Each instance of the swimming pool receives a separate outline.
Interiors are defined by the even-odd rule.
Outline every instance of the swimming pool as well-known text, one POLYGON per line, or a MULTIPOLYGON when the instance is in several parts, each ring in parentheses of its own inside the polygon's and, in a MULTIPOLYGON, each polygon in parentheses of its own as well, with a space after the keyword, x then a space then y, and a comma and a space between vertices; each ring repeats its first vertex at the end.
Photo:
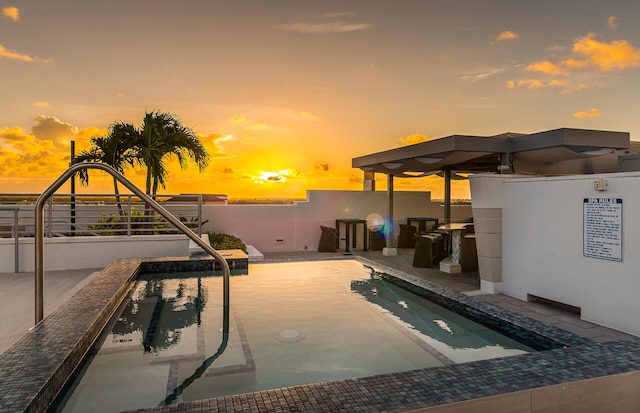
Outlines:
POLYGON ((197 400, 224 395, 433 367, 529 352, 530 348, 405 290, 375 275, 357 261, 251 265, 251 276, 231 277, 232 304, 228 316, 228 332, 225 328, 225 313, 220 302, 222 280, 198 272, 142 275, 132 297, 102 339, 102 344, 81 376, 62 411, 115 411, 151 407, 177 400, 197 400))

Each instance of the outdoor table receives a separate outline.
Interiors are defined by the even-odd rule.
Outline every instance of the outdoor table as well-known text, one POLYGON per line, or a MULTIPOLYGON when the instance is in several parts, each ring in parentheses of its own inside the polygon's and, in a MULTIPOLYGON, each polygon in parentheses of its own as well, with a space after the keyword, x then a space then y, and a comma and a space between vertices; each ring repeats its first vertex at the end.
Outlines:
POLYGON ((367 251, 367 225, 365 219, 349 218, 345 218, 341 219, 336 219, 336 228, 338 240, 340 240, 340 224, 344 224, 346 232, 345 241, 345 252, 350 250, 349 244, 352 239, 352 244, 351 248, 355 249, 357 245, 357 226, 361 224, 363 228, 363 251, 367 251), (353 234, 353 238, 351 238, 351 234, 353 234))
POLYGON ((438 230, 442 230, 450 233, 449 242, 449 248, 451 256, 452 263, 457 264, 461 264, 461 254, 463 238, 463 235, 466 230, 467 226, 473 225, 473 223, 450 223, 438 227, 438 230))

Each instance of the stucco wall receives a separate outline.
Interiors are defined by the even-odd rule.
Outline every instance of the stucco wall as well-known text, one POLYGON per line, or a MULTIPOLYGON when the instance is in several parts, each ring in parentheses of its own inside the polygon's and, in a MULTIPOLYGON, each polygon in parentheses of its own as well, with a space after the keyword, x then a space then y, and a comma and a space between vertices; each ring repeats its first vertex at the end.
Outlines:
MULTIPOLYGON (((373 212, 386 217, 387 207, 387 191, 308 191, 307 200, 290 205, 232 205, 216 204, 203 206, 203 221, 210 220, 204 227, 204 231, 222 231, 239 237, 262 252, 313 251, 317 249, 321 234, 320 225, 335 227, 335 218, 365 218, 373 212)), ((64 237, 45 239, 45 269, 86 268, 105 266, 116 258, 178 256, 187 254, 188 242, 186 237, 181 235, 168 235, 143 238, 139 236, 125 237, 64 237)), ((395 230, 398 223, 406 222, 406 217, 436 217, 442 220, 444 214, 441 202, 431 202, 430 192, 395 192, 394 200, 395 230)), ((0 239, 0 273, 14 272, 14 239, 0 239)), ((33 238, 20 238, 20 272, 33 271, 34 264, 33 249, 33 238)), ((472 215, 470 205, 452 206, 452 219, 468 218, 472 215)), ((32 218, 27 218, 29 210, 21 210, 26 222, 32 222, 32 218)), ((358 247, 362 247, 362 232, 358 228, 358 247)))
MULTIPOLYGON (((111 236, 89 237, 67 237, 45 238, 44 251, 44 270, 57 270, 87 268, 100 268, 106 266, 117 258, 144 258, 170 256, 188 256, 188 238, 184 235, 157 235, 155 236, 111 236)), ((35 267, 34 244, 34 238, 19 238, 19 272, 33 272, 35 267)), ((15 269, 14 262, 15 251, 13 239, 0 239, 0 273, 12 273, 15 269)))
POLYGON ((502 216, 503 241, 502 246, 502 269, 503 291, 509 295, 525 300, 529 294, 581 308, 583 319, 640 336, 640 323, 636 315, 640 312, 640 302, 637 298, 637 293, 640 289, 640 214, 640 173, 622 173, 601 175, 587 175, 571 177, 508 179, 503 181, 502 196, 503 201, 502 216), (583 198, 619 198, 623 199, 622 216, 622 262, 587 257, 583 256, 583 198), (607 191, 602 192, 594 190, 594 179, 603 178, 609 182, 607 191))
MULTIPOLYGON (((288 205, 203 205, 203 220, 210 220, 203 228, 207 231, 221 231, 240 237, 244 242, 252 245, 262 252, 277 252, 317 250, 321 233, 320 226, 335 227, 335 218, 358 218, 365 219, 370 213, 377 213, 383 216, 387 216, 387 191, 308 191, 306 201, 288 205)), ((394 192, 394 201, 395 231, 400 223, 405 223, 407 217, 438 217, 441 221, 444 215, 442 203, 430 201, 430 192, 394 192)), ((470 206, 452 206, 452 219, 472 217, 470 206)), ((362 230, 358 229, 358 247, 362 246, 362 230)), ((344 227, 340 233, 344 235, 344 227)))

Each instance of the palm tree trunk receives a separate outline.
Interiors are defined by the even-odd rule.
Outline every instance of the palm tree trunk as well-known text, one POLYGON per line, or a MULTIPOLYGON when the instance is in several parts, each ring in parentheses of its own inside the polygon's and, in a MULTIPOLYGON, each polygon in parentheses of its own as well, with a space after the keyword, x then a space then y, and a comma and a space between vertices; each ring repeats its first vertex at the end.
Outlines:
POLYGON ((120 218, 121 223, 122 222, 124 217, 124 211, 122 206, 120 197, 119 192, 118 182, 116 178, 113 178, 114 188, 115 200, 116 198, 116 203, 120 218))

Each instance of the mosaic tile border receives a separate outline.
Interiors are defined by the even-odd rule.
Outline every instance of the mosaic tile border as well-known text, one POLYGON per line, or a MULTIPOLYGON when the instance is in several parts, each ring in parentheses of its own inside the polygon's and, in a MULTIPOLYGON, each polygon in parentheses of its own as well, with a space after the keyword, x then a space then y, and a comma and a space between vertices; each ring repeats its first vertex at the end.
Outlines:
MULTIPOLYGON (((560 330, 548 333, 552 339, 573 346, 499 359, 494 359, 435 368, 324 383, 318 383, 182 403, 175 405, 138 410, 136 412, 227 411, 338 412, 342 411, 397 412, 496 395, 522 390, 634 371, 640 366, 640 339, 619 342, 595 343, 569 333, 565 337, 560 330)), ((0 356, 0 412, 43 412, 50 405, 99 335, 103 327, 127 295, 134 284, 129 281, 135 278, 146 265, 165 272, 169 268, 186 266, 188 272, 203 263, 177 258, 116 260, 77 293, 0 356)), ((478 312, 484 317, 489 315, 499 322, 508 319, 522 325, 531 325, 546 335, 552 327, 422 280, 396 270, 386 269, 375 262, 374 267, 404 282, 415 284, 478 312)))

